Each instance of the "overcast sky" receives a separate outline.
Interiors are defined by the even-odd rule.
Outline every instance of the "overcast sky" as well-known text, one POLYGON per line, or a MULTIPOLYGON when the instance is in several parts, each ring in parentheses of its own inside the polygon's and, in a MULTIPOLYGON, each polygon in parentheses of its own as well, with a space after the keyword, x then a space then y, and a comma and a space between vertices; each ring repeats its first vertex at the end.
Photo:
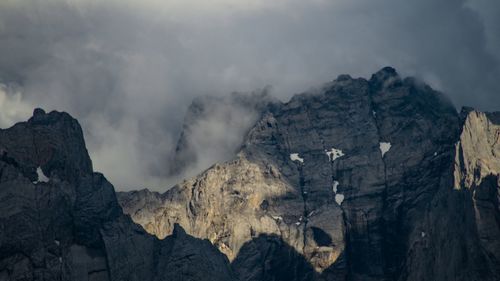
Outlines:
POLYGON ((71 0, 0 0, 0 127, 7 127, 30 116, 34 107, 67 111, 82 122, 95 169, 102 172, 121 190, 144 187, 163 189, 173 183, 166 175, 172 148, 176 143, 185 110, 194 97, 205 95, 226 95, 233 91, 250 91, 272 85, 271 94, 286 101, 290 96, 332 80, 341 73, 367 77, 385 65, 393 66, 403 75, 417 76, 447 94, 457 106, 468 105, 485 110, 500 110, 500 0, 420 0, 416 1, 388 0, 71 0))

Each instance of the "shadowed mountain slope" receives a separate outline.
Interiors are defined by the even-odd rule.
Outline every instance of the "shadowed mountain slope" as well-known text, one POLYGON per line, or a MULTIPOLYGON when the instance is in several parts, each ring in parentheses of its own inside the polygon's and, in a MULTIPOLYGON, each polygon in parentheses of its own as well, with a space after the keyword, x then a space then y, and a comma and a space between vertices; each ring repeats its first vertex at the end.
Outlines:
POLYGON ((275 280, 498 280, 500 268, 497 253, 499 222, 499 186, 496 172, 500 167, 495 149, 498 139, 497 114, 484 114, 474 111, 460 115, 446 98, 426 85, 412 78, 401 78, 393 68, 387 67, 374 74, 369 80, 342 75, 319 91, 297 95, 286 103, 276 103, 262 110, 260 119, 248 131, 234 160, 214 165, 196 177, 186 180, 162 194, 147 191, 120 193, 118 197, 124 211, 149 232, 161 238, 170 234, 176 222, 182 225, 191 236, 208 239, 237 266, 238 277, 243 280, 258 280, 257 276, 275 276, 275 280), (264 254, 268 248, 255 245, 262 235, 279 238, 306 261, 286 263, 287 271, 280 273, 283 264, 264 254), (246 250, 243 259, 240 253, 250 245, 251 252, 246 250), (472 120, 471 114, 483 116, 472 120), (473 138, 476 134, 482 141, 473 138))
POLYGON ((226 257, 208 242, 187 235, 180 226, 173 226, 172 235, 161 240, 147 233, 123 213, 117 201, 113 187, 103 175, 92 171, 92 164, 85 147, 82 131, 77 121, 65 113, 53 112, 48 114, 37 108, 30 120, 0 131, 0 280, 168 280, 235 280, 226 257))

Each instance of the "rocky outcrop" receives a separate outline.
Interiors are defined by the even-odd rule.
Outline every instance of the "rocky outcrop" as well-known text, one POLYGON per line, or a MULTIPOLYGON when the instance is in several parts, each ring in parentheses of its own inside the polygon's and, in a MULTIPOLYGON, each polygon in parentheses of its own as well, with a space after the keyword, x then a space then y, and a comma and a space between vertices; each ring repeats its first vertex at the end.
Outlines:
POLYGON ((481 246, 487 254, 484 261, 490 266, 497 269, 496 275, 500 277, 500 118, 500 113, 484 113, 465 109, 462 113, 464 126, 460 138, 456 145, 455 164, 455 189, 471 196, 473 211, 473 216, 479 241, 481 246))
POLYGON ((197 237, 206 237, 232 260, 236 257, 241 246, 260 233, 275 233, 297 242, 296 247, 302 247, 300 226, 303 213, 302 200, 300 194, 289 184, 282 181, 276 168, 271 166, 264 168, 248 161, 243 157, 223 165, 216 165, 197 178, 186 181, 161 195, 160 205, 151 192, 139 207, 129 197, 136 198, 137 194, 120 193, 119 197, 127 211, 135 207, 134 217, 147 231, 156 235, 161 238, 169 235, 175 224, 179 223, 189 233, 197 237), (273 208, 281 208, 281 204, 274 203, 281 198, 285 198, 296 207, 281 211, 273 208))
POLYGON ((241 280, 499 280, 496 245, 498 225, 498 178, 489 176, 497 167, 497 156, 491 148, 496 142, 493 118, 486 116, 481 128, 469 120, 464 122, 448 100, 428 86, 411 78, 401 78, 393 68, 384 68, 368 80, 342 75, 318 92, 297 95, 288 102, 268 107, 247 134, 235 159, 221 164, 216 164, 198 176, 185 181, 162 194, 145 191, 119 194, 119 200, 125 212, 149 232, 161 238, 170 234, 178 223, 192 236, 208 239, 232 261, 232 268, 241 280), (466 188, 454 188, 456 182, 467 182, 471 176, 476 183, 478 164, 484 188, 474 195, 466 188), (463 156, 455 156, 469 134, 477 134, 484 141, 468 140, 471 146, 463 156), (483 157, 473 149, 485 151, 488 164, 483 163, 483 157))
MULTIPOLYGON (((214 165, 197 176, 183 181, 163 194, 144 190, 115 194, 113 187, 102 174, 93 172, 79 123, 66 113, 36 110, 30 120, 0 131, 0 280, 326 280, 500 280, 500 113, 484 113, 465 108, 460 115, 443 96, 426 85, 411 78, 401 78, 393 68, 384 68, 369 79, 341 76, 318 91, 297 95, 285 103, 274 102, 266 96, 233 96, 222 107, 251 105, 254 115, 243 123, 241 140, 232 160, 214 165)), ((197 148, 189 141, 213 110, 220 108, 216 100, 199 102, 201 111, 189 118, 179 146, 179 161, 181 168, 191 161, 187 152, 197 148)))
POLYGON ((171 235, 161 240, 147 233, 123 214, 117 201, 113 187, 103 175, 92 171, 92 164, 85 147, 82 131, 77 121, 65 113, 53 112, 46 114, 42 109, 36 109, 32 118, 27 122, 19 123, 11 128, 0 131, 0 280, 234 280, 227 258, 221 254, 208 242, 187 235, 180 226, 174 226, 171 235))
POLYGON ((479 112, 471 109, 464 109, 462 113, 463 119, 463 127, 461 135, 456 146, 455 189, 470 188, 481 185, 482 181, 488 176, 496 176, 500 174, 500 120, 496 119, 500 114, 479 112))

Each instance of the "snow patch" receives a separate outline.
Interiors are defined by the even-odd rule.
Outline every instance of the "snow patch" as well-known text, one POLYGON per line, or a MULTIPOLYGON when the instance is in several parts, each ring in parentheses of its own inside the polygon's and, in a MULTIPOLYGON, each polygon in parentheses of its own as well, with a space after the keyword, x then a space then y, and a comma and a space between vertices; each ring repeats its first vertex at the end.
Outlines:
POLYGON ((435 151, 434 156, 437 156, 438 154, 438 152, 436 152, 435 151))
POLYGON ((298 226, 302 223, 300 222, 299 222, 294 223, 298 226))
POLYGON ((302 163, 304 163, 304 159, 299 156, 299 153, 294 153, 290 154, 290 159, 293 161, 298 161, 302 163))
POLYGON ((278 221, 282 221, 284 219, 280 216, 272 216, 273 219, 278 221))
POLYGON ((380 142, 380 150, 383 158, 385 154, 390 150, 392 145, 390 144, 392 143, 386 142, 380 142))
POLYGON ((62 263, 63 259, 62 261, 62 257, 59 257, 59 263, 62 263))
POLYGON ((341 157, 345 155, 344 154, 343 151, 338 149, 332 148, 330 149, 332 150, 325 150, 325 152, 329 158, 332 162, 336 160, 336 159, 341 157))
POLYGON ((332 188, 335 195, 335 200, 339 206, 341 205, 344 200, 345 196, 343 194, 337 193, 338 191, 339 182, 337 181, 333 181, 332 188))
POLYGON ((421 237, 424 238, 425 238, 426 234, 425 232, 421 232, 421 237))
POLYGON ((375 119, 377 115, 377 112, 376 111, 372 111, 372 114, 375 119))
POLYGON ((50 179, 44 174, 41 168, 42 167, 38 167, 36 171, 37 173, 38 180, 33 182, 33 183, 37 184, 36 183, 42 182, 44 183, 49 182, 50 179))
POLYGON ((54 240, 54 242, 58 247, 60 245, 60 241, 56 240, 54 240))
POLYGON ((332 186, 334 194, 335 193, 337 193, 337 189, 339 185, 339 182, 338 181, 334 181, 332 186))
POLYGON ((344 195, 342 194, 336 194, 335 196, 335 200, 337 203, 337 204, 341 205, 344 200, 344 195))

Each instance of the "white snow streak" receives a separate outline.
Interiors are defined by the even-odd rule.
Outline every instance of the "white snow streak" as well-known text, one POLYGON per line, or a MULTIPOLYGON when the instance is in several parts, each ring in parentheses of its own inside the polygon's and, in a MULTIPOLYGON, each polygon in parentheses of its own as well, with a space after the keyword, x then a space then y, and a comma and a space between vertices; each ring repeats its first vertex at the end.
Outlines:
POLYGON ((335 200, 340 206, 344 200, 344 195, 342 194, 336 194, 335 196, 335 200))
POLYGON ((36 183, 34 184, 41 182, 45 183, 49 181, 50 180, 43 172, 40 166, 39 168, 38 166, 37 171, 38 180, 32 183, 36 183))
POLYGON ((294 153, 290 154, 290 159, 293 161, 298 161, 302 163, 304 163, 304 159, 299 156, 299 153, 294 153))
POLYGON ((345 155, 344 154, 343 151, 338 149, 332 148, 330 149, 332 150, 325 150, 325 152, 329 158, 332 162, 336 160, 336 159, 341 157, 345 155))
POLYGON ((391 143, 387 142, 381 142, 380 144, 380 148, 382 156, 383 158, 384 156, 391 148, 391 143))

